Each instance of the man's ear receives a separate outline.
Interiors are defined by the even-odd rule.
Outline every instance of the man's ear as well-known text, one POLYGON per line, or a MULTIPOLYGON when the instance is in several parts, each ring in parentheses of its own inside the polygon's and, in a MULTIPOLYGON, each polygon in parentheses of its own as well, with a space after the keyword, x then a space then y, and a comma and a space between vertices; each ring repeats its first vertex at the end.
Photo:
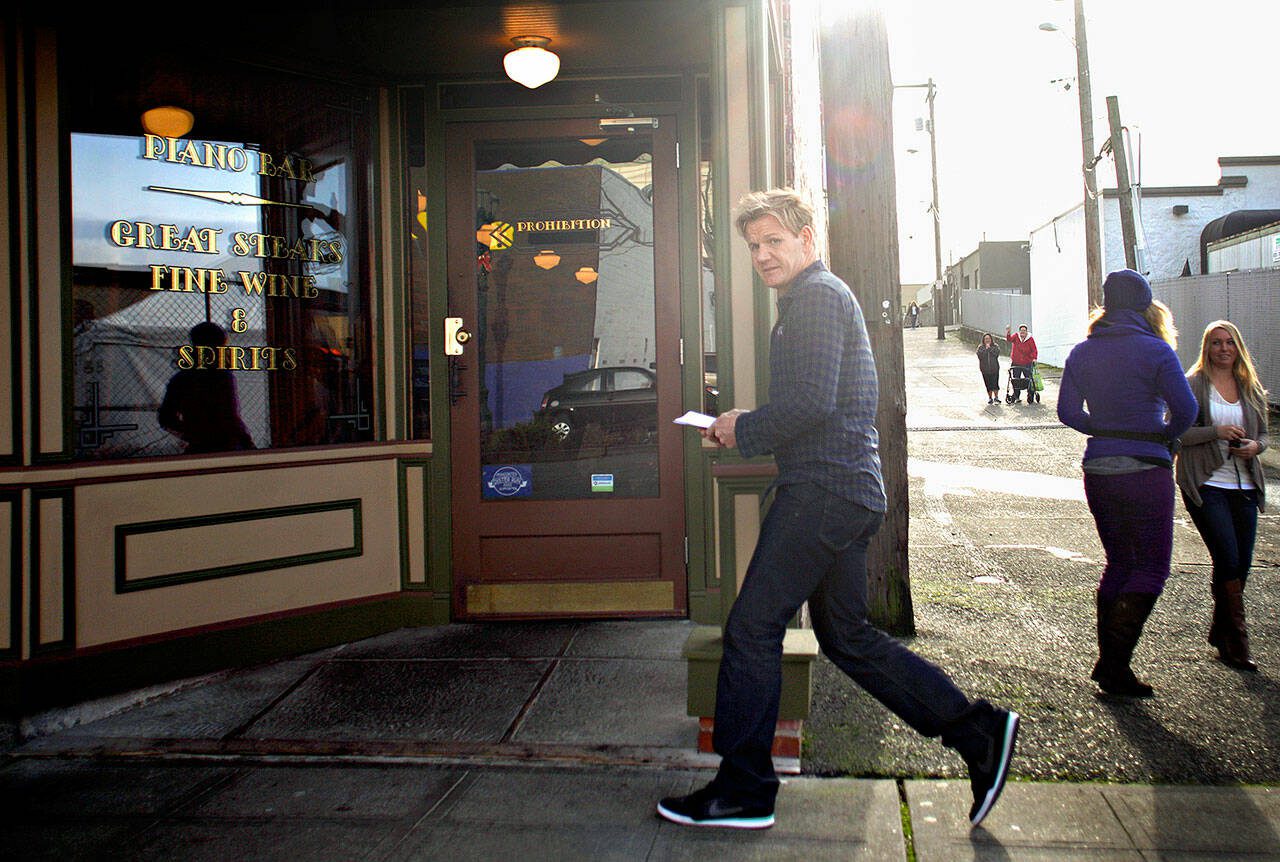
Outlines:
POLYGON ((812 225, 806 224, 801 229, 799 235, 806 248, 812 250, 816 248, 816 235, 812 225))

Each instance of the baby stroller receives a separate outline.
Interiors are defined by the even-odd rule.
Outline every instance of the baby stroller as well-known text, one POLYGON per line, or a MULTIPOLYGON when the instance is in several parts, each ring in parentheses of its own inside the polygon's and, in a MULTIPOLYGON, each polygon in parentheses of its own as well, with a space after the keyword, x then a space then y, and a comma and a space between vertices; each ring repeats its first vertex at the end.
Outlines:
POLYGON ((1020 399, 1022 393, 1025 389, 1028 404, 1040 402, 1040 397, 1034 386, 1034 382, 1031 369, 1025 366, 1010 366, 1008 374, 1008 379, 1005 399, 1007 404, 1011 404, 1020 399))

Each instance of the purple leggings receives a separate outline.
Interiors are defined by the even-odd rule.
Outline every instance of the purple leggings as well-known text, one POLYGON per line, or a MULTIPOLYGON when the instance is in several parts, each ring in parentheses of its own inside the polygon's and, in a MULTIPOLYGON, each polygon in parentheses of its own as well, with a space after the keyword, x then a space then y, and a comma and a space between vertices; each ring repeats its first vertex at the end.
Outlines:
POLYGON ((1101 597, 1110 600, 1125 592, 1159 595, 1170 573, 1173 531, 1174 486, 1171 468, 1153 467, 1139 472, 1111 475, 1084 473, 1084 486, 1087 501, 1106 555, 1106 562, 1098 588, 1101 597))

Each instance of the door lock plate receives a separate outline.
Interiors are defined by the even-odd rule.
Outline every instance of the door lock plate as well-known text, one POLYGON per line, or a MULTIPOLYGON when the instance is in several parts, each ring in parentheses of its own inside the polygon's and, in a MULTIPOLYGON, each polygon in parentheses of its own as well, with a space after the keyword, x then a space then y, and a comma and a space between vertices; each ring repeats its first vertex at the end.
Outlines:
POLYGON ((459 356, 464 354, 464 346, 472 339, 472 334, 463 327, 463 320, 459 317, 449 317, 444 319, 444 353, 449 356, 459 356))

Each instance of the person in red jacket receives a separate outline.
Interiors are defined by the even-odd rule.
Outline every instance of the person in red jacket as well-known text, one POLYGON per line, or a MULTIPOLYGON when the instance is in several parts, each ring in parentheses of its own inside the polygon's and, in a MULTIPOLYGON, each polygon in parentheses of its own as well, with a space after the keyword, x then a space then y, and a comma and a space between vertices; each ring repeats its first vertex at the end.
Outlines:
MULTIPOLYGON (((1035 364, 1038 354, 1037 346, 1025 323, 1019 326, 1017 335, 1012 334, 1011 328, 1006 325, 1006 339, 1010 345, 1011 355, 1011 373, 1016 381, 1019 377, 1026 380, 1027 404, 1039 402, 1040 398, 1032 383, 1035 364), (1020 370, 1021 374, 1012 374, 1016 369, 1020 370)), ((1021 403, 1021 392, 1015 388, 1015 403, 1021 403)))

